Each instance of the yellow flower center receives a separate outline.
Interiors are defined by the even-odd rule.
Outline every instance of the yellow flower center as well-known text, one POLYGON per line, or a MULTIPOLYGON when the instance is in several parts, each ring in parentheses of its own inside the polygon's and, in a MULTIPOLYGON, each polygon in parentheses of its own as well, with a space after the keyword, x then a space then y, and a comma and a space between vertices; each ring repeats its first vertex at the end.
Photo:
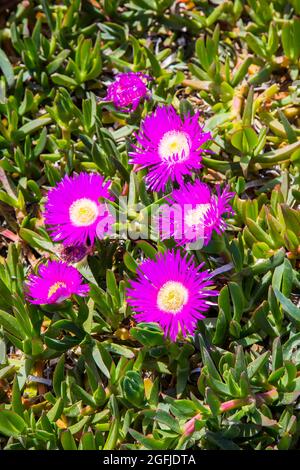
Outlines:
POLYGON ((185 217, 185 221, 188 226, 190 227, 194 225, 198 225, 201 221, 201 220, 207 212, 209 209, 211 205, 210 203, 207 203, 203 204, 197 204, 197 207, 188 211, 185 217))
POLYGON ((98 206, 96 202, 87 198, 80 198, 82 199, 75 200, 70 207, 69 212, 71 221, 74 225, 78 227, 89 226, 93 224, 97 218, 98 214, 98 206))
POLYGON ((56 293, 58 289, 62 287, 65 288, 67 287, 65 283, 63 282, 57 281, 59 282, 54 283, 50 288, 48 292, 48 298, 49 298, 54 294, 56 293))
POLYGON ((169 313, 175 314, 181 311, 183 307, 188 301, 188 291, 182 283, 174 281, 168 281, 161 287, 158 293, 157 300, 157 304, 159 309, 169 313))
POLYGON ((159 154, 162 160, 169 161, 175 156, 178 156, 179 161, 184 161, 188 159, 190 152, 190 143, 189 136, 185 132, 175 131, 167 131, 163 136, 159 144, 159 154))

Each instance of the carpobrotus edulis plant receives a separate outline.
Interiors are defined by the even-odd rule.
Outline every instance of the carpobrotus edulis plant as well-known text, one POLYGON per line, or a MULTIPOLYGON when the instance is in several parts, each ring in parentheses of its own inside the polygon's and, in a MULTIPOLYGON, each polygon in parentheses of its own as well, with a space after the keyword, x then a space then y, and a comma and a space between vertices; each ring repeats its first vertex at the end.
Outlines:
POLYGON ((227 224, 225 218, 233 214, 233 210, 229 202, 233 198, 234 193, 230 191, 227 185, 222 191, 218 185, 216 189, 216 194, 214 194, 208 185, 197 180, 193 183, 188 183, 177 189, 175 189, 167 200, 170 205, 162 207, 157 223, 161 231, 161 238, 166 239, 172 237, 181 245, 201 241, 204 246, 208 244, 212 237, 213 231, 220 235, 226 230, 227 224))
POLYGON ((88 243, 93 244, 97 235, 97 226, 102 219, 107 217, 108 211, 105 207, 105 200, 112 200, 113 198, 109 192, 110 181, 105 182, 102 175, 93 173, 82 173, 70 177, 67 175, 53 188, 48 192, 44 215, 45 221, 52 238, 56 242, 61 241, 67 246, 72 244, 77 245, 88 243), (102 204, 99 202, 102 198, 102 204))
POLYGON ((29 302, 33 304, 52 304, 59 303, 75 294, 81 296, 86 296, 89 291, 89 284, 83 283, 83 279, 80 273, 73 267, 61 261, 48 261, 46 264, 40 265, 37 274, 30 274, 25 285, 26 293, 29 302))
MULTIPOLYGON (((1 0, 0 9, 0 450, 12 450, 12 462, 16 467, 17 450, 70 450, 69 466, 76 450, 95 450, 96 463, 139 466, 133 451, 145 451, 147 463, 168 466, 196 464, 214 458, 213 453, 196 455, 197 450, 247 450, 277 450, 300 449, 300 97, 300 0, 1 0)), ((280 457, 280 452, 268 452, 268 464, 280 457)), ((20 468, 32 453, 20 453, 20 468)), ((59 465, 62 453, 55 451, 59 465)))
POLYGON ((108 86, 106 98, 107 101, 112 101, 117 109, 134 112, 141 101, 149 96, 149 89, 147 88, 147 84, 152 78, 145 74, 140 72, 128 72, 126 73, 121 73, 116 76, 114 81, 108 86))
POLYGON ((208 297, 215 296, 218 292, 211 288, 213 283, 207 270, 202 270, 203 265, 196 266, 192 257, 187 255, 182 256, 179 251, 167 251, 163 254, 158 254, 154 260, 150 259, 146 260, 139 266, 136 279, 130 280, 130 286, 127 290, 127 300, 135 313, 134 317, 139 322, 157 322, 163 329, 166 336, 175 341, 179 332, 184 336, 191 334, 195 331, 198 320, 205 318, 204 314, 209 308, 207 301, 208 297))
POLYGON ((195 113, 193 116, 187 115, 181 118, 172 106, 159 106, 154 112, 145 118, 136 137, 137 145, 134 145, 134 151, 130 152, 130 163, 138 165, 139 169, 148 168, 148 173, 146 177, 146 181, 148 188, 154 191, 164 191, 168 182, 175 182, 182 184, 185 175, 191 175, 192 171, 198 171, 202 167, 201 160, 201 155, 203 151, 200 147, 211 138, 211 134, 203 131, 199 123, 199 113, 195 113))

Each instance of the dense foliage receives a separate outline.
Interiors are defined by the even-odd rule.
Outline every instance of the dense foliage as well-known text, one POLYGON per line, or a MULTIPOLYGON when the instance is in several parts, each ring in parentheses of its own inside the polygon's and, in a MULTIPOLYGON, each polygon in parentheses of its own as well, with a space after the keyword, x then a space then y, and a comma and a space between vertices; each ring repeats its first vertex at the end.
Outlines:
MULTIPOLYGON (((299 448, 300 345, 299 270, 300 236, 299 189, 300 151, 299 112, 300 0, 24 0, 0 15, 0 257, 0 449, 288 449, 299 448), (124 293, 129 279, 135 279, 137 265, 143 260, 176 245, 173 240, 158 241, 130 239, 99 240, 80 257, 75 249, 53 242, 41 216, 47 192, 66 175, 95 171, 112 181, 112 194, 128 196, 129 206, 142 202, 146 212, 165 195, 148 190, 145 183, 146 170, 133 172, 128 156, 142 119, 159 104, 172 104, 181 115, 199 113, 204 130, 213 134, 198 177, 213 187, 217 183, 228 184, 235 195, 226 233, 216 234, 204 248, 194 251, 195 259, 213 273, 218 298, 213 298, 205 319, 199 322, 194 336, 170 341, 156 323, 135 323, 124 293), (33 305, 24 298, 24 280, 46 258, 72 261, 91 288, 88 297, 75 296, 59 304, 33 305), (117 72, 131 71, 149 74, 149 96, 132 111, 125 112, 104 99, 117 72)), ((139 232, 142 224, 133 224, 134 214, 129 213, 127 224, 139 232)))

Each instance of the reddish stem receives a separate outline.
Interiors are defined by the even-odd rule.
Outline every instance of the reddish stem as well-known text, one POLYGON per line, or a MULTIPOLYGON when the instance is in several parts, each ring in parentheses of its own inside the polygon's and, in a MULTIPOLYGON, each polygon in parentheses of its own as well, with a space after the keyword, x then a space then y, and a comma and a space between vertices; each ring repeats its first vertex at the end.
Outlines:
MULTIPOLYGON (((225 402, 220 405, 219 412, 222 413, 250 404, 255 400, 257 406, 261 406, 264 402, 272 400, 277 398, 278 394, 277 389, 273 388, 266 392, 255 394, 254 396, 250 396, 243 398, 233 399, 225 402)), ((185 424, 184 429, 184 435, 188 436, 195 431, 195 422, 202 419, 202 414, 198 413, 185 424)), ((209 411, 209 406, 205 404, 205 408, 209 411)))

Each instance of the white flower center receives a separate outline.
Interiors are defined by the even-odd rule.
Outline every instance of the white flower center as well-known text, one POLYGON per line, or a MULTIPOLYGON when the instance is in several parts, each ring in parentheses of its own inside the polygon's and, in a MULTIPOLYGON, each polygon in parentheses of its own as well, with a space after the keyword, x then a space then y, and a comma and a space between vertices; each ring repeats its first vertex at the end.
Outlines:
POLYGON ((205 215, 209 209, 211 205, 210 203, 204 203, 202 204, 197 204, 197 207, 188 211, 185 217, 185 221, 188 226, 190 227, 196 225, 198 225, 202 220, 205 215))
POLYGON ((59 282, 54 283, 50 288, 48 292, 48 299, 54 294, 56 293, 58 289, 62 287, 65 288, 67 287, 65 283, 63 282, 57 281, 59 282))
POLYGON ((70 217, 71 221, 74 225, 78 227, 89 226, 93 224, 97 218, 99 213, 98 206, 96 202, 90 199, 86 198, 80 198, 82 199, 75 200, 70 207, 69 212, 70 217))
POLYGON ((179 313, 188 300, 188 291, 182 283, 174 281, 168 281, 161 287, 158 293, 157 300, 157 305, 160 310, 170 313, 175 314, 179 313))
POLYGON ((190 150, 190 141, 189 136, 185 132, 175 131, 169 131, 165 133, 160 141, 158 150, 160 156, 162 160, 167 161, 174 161, 174 157, 177 157, 176 161, 184 161, 189 158, 190 150))

